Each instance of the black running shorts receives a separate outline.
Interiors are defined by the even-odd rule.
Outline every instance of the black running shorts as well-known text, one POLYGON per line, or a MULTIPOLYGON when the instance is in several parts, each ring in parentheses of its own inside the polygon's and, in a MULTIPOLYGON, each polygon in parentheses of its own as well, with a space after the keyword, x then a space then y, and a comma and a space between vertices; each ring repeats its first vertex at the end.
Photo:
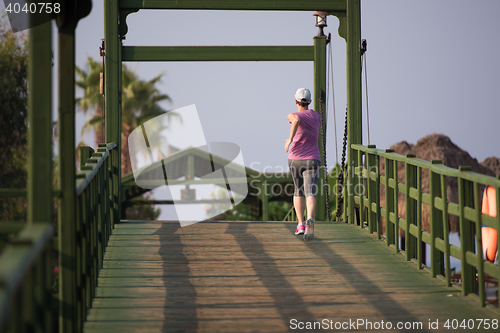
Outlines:
POLYGON ((312 195, 315 196, 317 191, 317 182, 319 174, 320 161, 312 159, 308 160, 297 160, 289 159, 288 162, 291 174, 295 185, 294 196, 307 197, 312 195))

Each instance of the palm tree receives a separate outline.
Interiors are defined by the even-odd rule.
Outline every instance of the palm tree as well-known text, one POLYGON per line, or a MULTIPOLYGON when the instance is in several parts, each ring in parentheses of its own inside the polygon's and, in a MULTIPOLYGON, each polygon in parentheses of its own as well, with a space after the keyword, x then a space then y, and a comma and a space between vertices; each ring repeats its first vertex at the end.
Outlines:
MULTIPOLYGON (((95 109, 93 117, 84 126, 82 130, 82 138, 84 133, 92 128, 94 129, 96 143, 99 142, 104 142, 103 133, 102 116, 103 112, 103 97, 100 93, 100 75, 103 70, 101 62, 96 61, 90 57, 88 57, 87 62, 86 69, 82 69, 76 66, 76 73, 79 80, 76 81, 76 85, 84 90, 84 95, 82 98, 76 99, 76 102, 81 108, 86 115, 89 109, 95 109)), ((82 145, 83 141, 79 144, 82 145)))
MULTIPOLYGON (((140 80, 134 71, 124 66, 122 70, 122 88, 123 86, 122 98, 122 174, 126 174, 132 172, 131 163, 131 159, 135 160, 136 156, 130 156, 128 148, 128 137, 133 130, 149 120, 166 113, 169 120, 176 118, 180 119, 180 114, 173 112, 168 112, 161 107, 158 103, 162 101, 171 101, 169 95, 161 94, 155 85, 161 80, 163 73, 148 81, 140 80)), ((150 140, 157 145, 162 144, 162 138, 160 137, 155 140, 150 140)), ((163 130, 160 127, 159 131, 163 130)))
MULTIPOLYGON (((133 130, 142 124, 153 118, 166 113, 167 111, 162 108, 158 103, 162 101, 171 101, 170 97, 165 94, 161 94, 155 85, 161 80, 163 73, 148 81, 141 80, 134 71, 123 65, 122 70, 122 139, 121 170, 123 175, 132 172, 131 163, 131 158, 135 160, 136 156, 130 156, 128 148, 128 137, 133 130)), ((92 107, 96 110, 93 116, 87 121, 82 130, 82 135, 87 131, 93 128, 96 134, 96 142, 100 142, 102 133, 101 127, 102 117, 102 111, 101 96, 99 92, 100 74, 102 68, 101 64, 89 57, 86 70, 77 69, 77 73, 80 79, 77 83, 78 86, 84 89, 84 96, 77 101, 84 112, 92 107)), ((168 120, 175 118, 180 120, 180 115, 174 112, 167 112, 168 120)), ((154 143, 161 144, 161 138, 154 143)))

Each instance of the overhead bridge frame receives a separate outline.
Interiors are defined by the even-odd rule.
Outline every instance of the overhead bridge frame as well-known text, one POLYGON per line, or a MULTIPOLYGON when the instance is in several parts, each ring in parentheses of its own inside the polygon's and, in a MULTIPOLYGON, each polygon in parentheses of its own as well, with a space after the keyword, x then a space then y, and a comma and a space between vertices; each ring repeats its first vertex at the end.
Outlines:
POLYGON ((314 61, 314 46, 122 46, 122 61, 148 61, 165 62, 220 61, 314 61))
MULTIPOLYGON (((273 1, 262 0, 244 1, 221 0, 213 1, 189 0, 107 0, 105 4, 105 111, 105 128, 106 142, 121 142, 121 62, 134 61, 176 62, 211 61, 314 61, 314 109, 320 111, 319 100, 326 101, 326 36, 314 36, 314 45, 308 46, 123 46, 122 42, 128 31, 127 16, 142 9, 153 10, 235 10, 258 11, 324 11, 339 18, 339 35, 345 39, 347 44, 348 128, 348 145, 362 143, 361 128, 361 105, 360 0, 347 0, 285 1, 281 0, 273 1)), ((326 204, 327 196, 323 193, 317 196, 316 220, 327 220, 326 204)), ((347 214, 353 216, 354 202, 351 194, 348 201, 349 210, 347 214)), ((322 167, 318 185, 324 188, 324 171, 322 167)), ((349 149, 348 165, 356 164, 357 160, 350 157, 352 155, 349 149)), ((349 183, 357 183, 350 173, 347 178, 349 183)), ((112 153, 121 156, 121 146, 112 153)), ((319 139, 319 147, 323 150, 323 142, 319 139)))

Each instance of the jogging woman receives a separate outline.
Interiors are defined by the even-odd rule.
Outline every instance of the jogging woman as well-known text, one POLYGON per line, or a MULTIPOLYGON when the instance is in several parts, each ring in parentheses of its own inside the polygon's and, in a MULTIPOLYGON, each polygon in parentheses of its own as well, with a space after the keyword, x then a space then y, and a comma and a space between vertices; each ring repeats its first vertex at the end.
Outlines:
POLYGON ((288 152, 288 162, 295 186, 293 201, 297 217, 299 222, 295 234, 299 235, 303 234, 305 242, 313 239, 314 235, 314 215, 316 203, 315 195, 317 190, 317 182, 319 173, 320 161, 320 154, 318 144, 318 137, 321 121, 320 115, 308 107, 311 102, 311 94, 309 90, 304 88, 299 88, 295 95, 295 101, 298 111, 289 114, 287 118, 291 125, 289 139, 286 140, 285 147, 285 151, 288 152), (304 213, 305 205, 307 205, 307 219, 304 224, 304 213))

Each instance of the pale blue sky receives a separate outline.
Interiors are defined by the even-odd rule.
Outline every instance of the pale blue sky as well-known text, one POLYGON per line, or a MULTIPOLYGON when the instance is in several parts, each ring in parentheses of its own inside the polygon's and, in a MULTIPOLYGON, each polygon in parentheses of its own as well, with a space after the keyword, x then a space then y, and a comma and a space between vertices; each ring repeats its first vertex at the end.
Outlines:
MULTIPOLYGON (((499 137, 500 109, 497 102, 499 86, 500 64, 496 59, 500 49, 496 34, 500 31, 500 21, 496 16, 500 9, 500 2, 493 0, 478 0, 473 7, 465 0, 412 1, 390 0, 362 0, 362 37, 368 40, 368 71, 371 142, 382 148, 403 140, 414 143, 426 135, 434 132, 446 134, 458 145, 480 161, 489 156, 500 156, 499 137)), ((282 146, 289 130, 285 115, 296 110, 292 98, 297 87, 313 88, 312 63, 280 62, 235 62, 231 63, 131 63, 142 78, 149 79, 161 72, 166 73, 159 89, 173 97, 173 103, 163 105, 169 110, 196 103, 208 141, 231 141, 241 146, 246 164, 261 170, 265 167, 286 167, 286 154, 282 146)), ((142 11, 129 15, 129 32, 124 45, 312 45, 315 32, 313 12, 233 12, 211 11, 142 11)), ((77 29, 77 65, 84 66, 88 55, 98 59, 100 42, 104 35, 103 1, 93 1, 94 7, 90 15, 80 22, 77 29)), ((329 17, 326 32, 331 32, 333 37, 338 143, 340 149, 346 100, 345 75, 345 43, 337 34, 337 18, 329 17)), ((336 161, 332 110, 330 109, 327 151, 329 166, 336 161)), ((77 128, 78 135, 85 117, 79 114, 77 128)), ((366 143, 366 113, 363 117, 364 143, 366 143)))
MULTIPOLYGON (((480 161, 489 156, 500 156, 499 138, 500 108, 497 103, 499 86, 500 62, 495 61, 500 48, 496 34, 500 31, 500 21, 496 16, 500 9, 500 2, 495 0, 478 0, 473 7, 465 0, 412 1, 390 0, 362 0, 362 37, 368 40, 368 72, 371 142, 382 148, 403 140, 414 143, 426 135, 434 132, 446 134, 458 145, 480 161)), ((296 110, 292 98, 297 87, 313 88, 312 62, 235 62, 231 63, 131 63, 142 78, 149 79, 161 72, 165 73, 160 89, 172 97, 174 103, 163 105, 169 110, 196 103, 208 141, 230 141, 240 145, 247 165, 253 164, 256 168, 286 166, 286 154, 282 146, 288 134, 287 114, 296 110)), ((212 11, 142 11, 129 15, 129 32, 124 45, 312 45, 315 32, 313 12, 234 12, 212 11)), ((84 66, 88 55, 98 59, 100 42, 104 35, 103 1, 95 1, 91 14, 80 22, 77 28, 77 65, 84 66)), ((345 43, 337 34, 338 19, 329 16, 326 31, 333 35, 334 67, 339 150, 346 100, 345 75, 345 43)), ((330 108, 327 160, 331 166, 335 161, 333 114, 330 108)), ((366 113, 363 117, 364 143, 366 143, 366 113)), ((78 135, 84 118, 79 114, 77 128, 78 135)))

